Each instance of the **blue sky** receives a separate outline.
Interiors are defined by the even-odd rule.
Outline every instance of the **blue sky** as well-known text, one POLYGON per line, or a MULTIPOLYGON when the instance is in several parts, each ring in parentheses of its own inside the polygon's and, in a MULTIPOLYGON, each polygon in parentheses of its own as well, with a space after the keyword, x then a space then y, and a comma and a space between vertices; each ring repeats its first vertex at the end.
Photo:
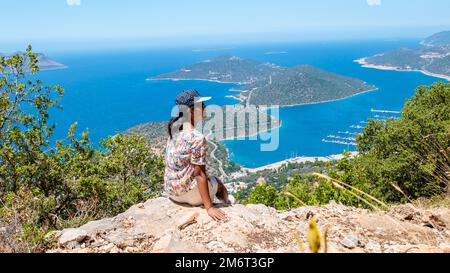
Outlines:
POLYGON ((0 7, 3 19, 0 43, 58 42, 109 41, 154 40, 160 43, 187 43, 195 41, 226 41, 289 40, 403 37, 422 37, 441 30, 450 29, 450 0, 444 0, 40 0, 36 1, 24 0, 0 0, 0 7))

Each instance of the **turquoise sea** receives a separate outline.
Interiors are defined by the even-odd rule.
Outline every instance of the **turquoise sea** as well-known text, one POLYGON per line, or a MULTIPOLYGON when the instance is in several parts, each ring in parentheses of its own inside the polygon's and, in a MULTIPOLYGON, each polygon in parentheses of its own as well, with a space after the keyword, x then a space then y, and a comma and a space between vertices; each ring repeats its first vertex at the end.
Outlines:
POLYGON ((91 138, 96 144, 101 139, 144 122, 169 120, 174 98, 179 91, 190 88, 198 89, 203 95, 215 97, 211 103, 222 105, 236 103, 236 101, 225 97, 234 85, 196 81, 146 81, 147 77, 171 71, 202 60, 228 54, 274 63, 284 66, 293 66, 299 64, 309 64, 344 75, 359 78, 379 88, 378 90, 335 102, 284 108, 280 110, 280 117, 283 123, 280 133, 280 148, 273 152, 260 152, 260 142, 250 141, 225 141, 233 160, 247 167, 257 167, 297 156, 325 156, 333 154, 340 154, 344 150, 352 150, 355 146, 323 142, 322 139, 339 140, 327 136, 352 137, 341 132, 358 133, 366 118, 382 117, 387 115, 379 113, 372 113, 370 109, 400 110, 405 100, 413 95, 417 86, 443 80, 427 76, 417 72, 382 71, 363 68, 352 60, 401 47, 419 47, 418 40, 369 40, 371 41, 314 42, 291 44, 246 45, 233 47, 210 49, 194 48, 100 51, 74 52, 58 53, 46 52, 49 57, 67 65, 69 69, 41 72, 38 76, 47 84, 58 84, 64 87, 66 92, 62 102, 64 109, 53 111, 50 118, 57 124, 55 139, 61 139, 65 137, 70 124, 77 121, 79 130, 89 129, 91 138))

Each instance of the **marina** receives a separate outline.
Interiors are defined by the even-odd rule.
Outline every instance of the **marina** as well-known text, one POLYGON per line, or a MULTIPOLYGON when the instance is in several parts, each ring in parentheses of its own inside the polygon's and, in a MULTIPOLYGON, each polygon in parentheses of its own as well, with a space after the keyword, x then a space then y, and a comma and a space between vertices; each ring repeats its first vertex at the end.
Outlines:
MULTIPOLYGON (((341 145, 347 146, 347 150, 350 150, 350 146, 357 146, 357 136, 362 135, 362 131, 363 131, 368 122, 363 120, 364 121, 359 121, 359 125, 351 125, 350 128, 360 130, 361 132, 340 131, 336 134, 331 134, 321 140, 325 143, 341 145)), ((372 117, 368 117, 371 119, 382 122, 385 122, 390 119, 398 119, 400 113, 399 111, 385 110, 376 110, 372 108, 370 112, 373 114, 378 113, 382 113, 386 114, 381 116, 381 115, 377 114, 372 117)))

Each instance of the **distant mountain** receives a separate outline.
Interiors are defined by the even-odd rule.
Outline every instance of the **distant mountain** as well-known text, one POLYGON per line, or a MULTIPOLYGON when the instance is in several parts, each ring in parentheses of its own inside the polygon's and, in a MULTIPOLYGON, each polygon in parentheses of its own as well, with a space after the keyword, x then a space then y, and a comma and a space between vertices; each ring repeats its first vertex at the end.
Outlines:
POLYGON ((444 31, 435 34, 427 38, 423 41, 422 42, 423 45, 430 46, 442 47, 445 46, 450 46, 450 31, 444 31))
MULTIPOLYGON (((57 62, 49 58, 43 54, 42 53, 38 53, 37 55, 36 53, 38 60, 38 64, 41 70, 50 70, 66 68, 67 67, 63 64, 57 62)), ((15 52, 17 53, 10 54, 6 54, 0 53, 0 57, 5 57, 7 58, 16 54, 20 54, 22 52, 15 52)))
POLYGON ((176 71, 149 78, 152 79, 198 79, 212 81, 237 83, 240 84, 246 84, 256 82, 262 80, 266 80, 276 69, 281 69, 273 65, 260 63, 254 60, 244 59, 234 56, 221 56, 212 60, 206 60, 196 64, 191 65, 176 71))
POLYGON ((411 71, 420 71, 426 74, 447 79, 450 80, 450 31, 438 33, 427 38, 422 43, 423 47, 417 49, 403 48, 383 53, 378 54, 374 56, 361 59, 355 61, 366 67, 371 68, 388 70, 411 71))
POLYGON ((300 65, 292 68, 288 68, 269 63, 262 63, 254 60, 244 59, 234 56, 223 56, 191 65, 173 72, 152 77, 148 80, 202 80, 233 83, 243 85, 235 90, 241 92, 240 99, 247 103, 258 105, 279 105, 283 106, 314 103, 340 99, 354 95, 363 92, 375 89, 375 86, 370 86, 360 80, 343 76, 316 68, 308 65, 300 65))

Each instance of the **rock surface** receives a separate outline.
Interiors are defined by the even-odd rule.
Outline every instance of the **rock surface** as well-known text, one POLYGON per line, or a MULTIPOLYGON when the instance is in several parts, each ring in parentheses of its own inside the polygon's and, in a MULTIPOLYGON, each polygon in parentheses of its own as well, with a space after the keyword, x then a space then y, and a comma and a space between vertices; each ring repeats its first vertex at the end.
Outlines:
POLYGON ((411 205, 404 205, 393 207, 387 212, 375 212, 333 204, 321 207, 303 207, 284 212, 280 212, 262 205, 236 205, 224 209, 228 215, 228 220, 221 223, 213 222, 202 208, 196 208, 180 206, 164 198, 158 198, 132 207, 128 211, 113 218, 91 222, 77 229, 70 229, 60 232, 57 238, 59 247, 49 252, 108 253, 184 253, 194 252, 221 253, 225 252, 254 253, 285 253, 300 252, 294 234, 298 233, 305 246, 307 246, 308 218, 314 216, 321 232, 328 225, 328 252, 365 252, 369 253, 396 252, 439 252, 450 253, 450 209, 444 208, 429 210, 417 208, 411 205))

